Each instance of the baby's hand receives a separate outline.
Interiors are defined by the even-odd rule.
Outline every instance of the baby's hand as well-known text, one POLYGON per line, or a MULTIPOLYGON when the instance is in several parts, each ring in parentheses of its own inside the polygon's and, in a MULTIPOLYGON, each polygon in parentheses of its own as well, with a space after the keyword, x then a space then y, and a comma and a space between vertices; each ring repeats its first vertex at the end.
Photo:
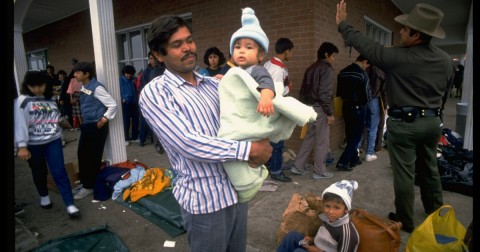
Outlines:
POLYGON ((274 113, 274 109, 272 100, 268 99, 260 99, 260 100, 257 107, 257 112, 261 114, 266 117, 268 117, 274 113))

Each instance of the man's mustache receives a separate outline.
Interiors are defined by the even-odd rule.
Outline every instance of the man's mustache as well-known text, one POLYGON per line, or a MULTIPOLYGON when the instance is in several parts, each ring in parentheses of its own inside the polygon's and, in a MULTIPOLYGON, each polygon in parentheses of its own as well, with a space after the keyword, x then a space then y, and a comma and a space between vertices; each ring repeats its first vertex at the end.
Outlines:
POLYGON ((186 59, 192 55, 196 57, 194 58, 197 58, 197 54, 193 52, 190 52, 186 54, 181 58, 182 61, 186 59))

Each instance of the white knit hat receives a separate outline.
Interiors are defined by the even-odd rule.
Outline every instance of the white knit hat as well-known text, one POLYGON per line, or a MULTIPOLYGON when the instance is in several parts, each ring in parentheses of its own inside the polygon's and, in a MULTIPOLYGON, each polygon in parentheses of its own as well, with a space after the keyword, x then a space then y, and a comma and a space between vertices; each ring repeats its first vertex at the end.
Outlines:
POLYGON ((242 15, 241 19, 242 23, 242 27, 233 34, 231 38, 230 45, 230 54, 233 55, 233 50, 235 41, 240 38, 249 38, 255 40, 259 45, 263 47, 266 53, 268 52, 269 40, 262 28, 261 29, 259 21, 257 18, 253 9, 247 7, 242 10, 242 15))
POLYGON ((341 197, 343 200, 346 206, 349 211, 351 210, 351 203, 353 190, 356 190, 358 187, 358 182, 354 180, 343 180, 335 183, 326 188, 322 194, 322 199, 325 193, 332 193, 337 195, 341 197))

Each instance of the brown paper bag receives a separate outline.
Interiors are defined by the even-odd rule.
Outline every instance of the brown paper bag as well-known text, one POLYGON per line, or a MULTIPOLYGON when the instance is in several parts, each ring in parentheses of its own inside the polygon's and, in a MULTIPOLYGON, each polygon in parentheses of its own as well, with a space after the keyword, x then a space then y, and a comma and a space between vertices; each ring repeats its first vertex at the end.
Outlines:
POLYGON ((289 203, 283 214, 277 236, 277 243, 280 244, 286 234, 291 231, 296 231, 314 237, 322 223, 319 216, 323 211, 323 204, 320 196, 309 193, 302 197, 299 193, 295 193, 289 203))

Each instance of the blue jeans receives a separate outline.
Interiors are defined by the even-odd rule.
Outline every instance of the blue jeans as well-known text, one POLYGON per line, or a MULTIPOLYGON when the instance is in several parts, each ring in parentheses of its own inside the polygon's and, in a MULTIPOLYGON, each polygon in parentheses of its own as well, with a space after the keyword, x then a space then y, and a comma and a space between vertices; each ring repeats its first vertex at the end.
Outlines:
POLYGON ((31 152, 31 157, 28 162, 32 172, 33 181, 40 196, 48 196, 47 179, 47 163, 51 175, 63 199, 65 206, 69 206, 74 204, 73 194, 69 178, 65 168, 63 151, 62 142, 60 138, 48 143, 40 145, 29 145, 27 149, 31 152))
POLYGON ((365 117, 367 131, 366 132, 366 154, 367 154, 371 155, 375 153, 376 140, 377 136, 378 125, 380 121, 380 108, 379 97, 376 97, 371 100, 368 105, 366 111, 366 119, 365 117))
POLYGON ((270 142, 271 145, 273 149, 272 151, 272 155, 270 159, 267 163, 266 165, 268 168, 271 174, 279 174, 281 173, 283 158, 282 154, 283 154, 284 141, 282 140, 277 143, 270 142))
POLYGON ((304 235, 296 231, 290 231, 290 232, 286 234, 277 250, 277 252, 304 252, 306 251, 303 247, 299 245, 299 241, 303 239, 304 239, 304 235))
POLYGON ((192 214, 181 208, 183 223, 184 227, 187 232, 187 239, 190 247, 190 251, 203 252, 221 251, 236 252, 246 252, 247 230, 247 225, 248 203, 238 203, 215 212, 207 214, 192 214))

